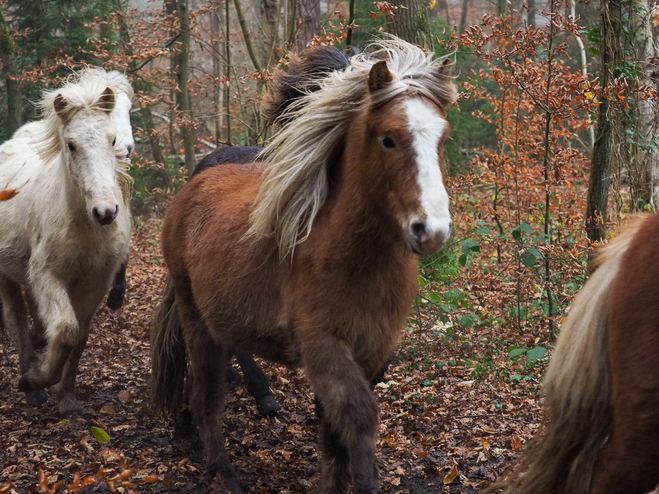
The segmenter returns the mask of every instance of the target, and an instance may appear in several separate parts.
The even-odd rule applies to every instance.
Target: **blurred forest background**
[[[265,144],[276,129],[265,127],[260,102],[275,71],[284,69],[291,54],[315,44],[364,47],[381,32],[390,32],[455,60],[455,75],[462,97],[448,115],[452,130],[444,166],[449,178],[456,228],[451,245],[441,254],[422,261],[420,277],[423,288],[407,330],[475,350],[465,364],[477,375],[494,373],[508,382],[527,379],[534,385],[561,316],[584,279],[591,243],[604,240],[608,231],[630,212],[654,210],[659,196],[656,89],[659,66],[652,32],[659,23],[659,10],[647,0],[542,0],[400,0],[392,2],[361,0],[0,0],[0,141],[8,139],[20,125],[37,117],[34,105],[43,89],[53,87],[85,63],[127,72],[136,92],[131,116],[137,143],[130,172],[134,179],[132,206],[136,224],[149,215],[159,215],[202,156],[220,146]],[[515,370],[502,370],[502,358],[525,365]]]

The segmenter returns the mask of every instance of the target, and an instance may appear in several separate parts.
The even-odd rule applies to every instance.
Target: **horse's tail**
[[[187,370],[186,350],[176,302],[175,291],[172,277],[169,275],[164,288],[161,300],[155,310],[150,333],[152,371],[151,380],[151,401],[155,410],[174,415],[179,412],[184,403],[184,393]]]
[[[611,415],[610,407],[611,401],[610,376],[607,348],[607,310],[609,294],[624,254],[633,238],[648,215],[637,215],[627,224],[622,234],[599,251],[594,272],[575,298],[562,327],[552,359],[544,379],[545,410],[541,428],[525,450],[512,471],[486,491],[508,494],[588,494],[597,454],[607,436]]]

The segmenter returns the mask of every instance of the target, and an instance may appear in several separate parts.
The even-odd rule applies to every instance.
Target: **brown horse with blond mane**
[[[441,249],[451,234],[449,203],[440,166],[449,127],[444,113],[457,97],[448,62],[395,38],[382,40],[369,50],[352,58],[348,67],[331,73],[319,80],[319,87],[294,102],[284,111],[285,125],[263,152],[263,162],[237,166],[229,164],[208,170],[191,180],[170,204],[163,229],[162,248],[172,281],[156,314],[165,315],[176,304],[179,318],[156,317],[152,330],[153,394],[157,406],[175,413],[181,405],[188,371],[191,409],[203,443],[208,471],[221,473],[228,492],[243,492],[225,451],[221,425],[224,401],[226,360],[233,351],[245,351],[288,365],[302,367],[325,411],[320,426],[321,470],[320,493],[354,492],[360,494],[380,493],[375,457],[379,410],[369,383],[389,361],[417,291],[417,255],[433,253]]]
[[[544,420],[539,433],[530,443],[513,470],[487,491],[514,494],[645,494],[659,485],[659,369],[657,362],[659,343],[659,250],[655,244],[659,238],[659,215],[634,215],[620,235],[599,251],[594,272],[575,298],[561,330],[555,351],[544,379]]]

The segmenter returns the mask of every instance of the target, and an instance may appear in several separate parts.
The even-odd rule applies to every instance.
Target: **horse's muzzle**
[[[426,221],[420,220],[415,220],[411,222],[407,232],[406,238],[408,246],[416,255],[428,255],[436,253],[443,248],[450,236],[452,231],[452,221],[450,220],[441,223],[433,228],[429,227]]]
[[[109,225],[115,220],[118,215],[119,209],[119,205],[115,203],[114,207],[94,207],[92,210],[92,214],[95,221],[102,226]]]

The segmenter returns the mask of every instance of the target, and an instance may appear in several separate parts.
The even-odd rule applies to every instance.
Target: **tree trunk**
[[[226,83],[223,90],[223,101],[225,110],[226,128],[226,143],[231,146],[231,100],[230,89],[231,67],[230,29],[230,17],[229,0],[225,0],[225,71]]]
[[[302,50],[306,48],[308,44],[312,41],[314,35],[319,33],[320,29],[320,0],[297,0],[297,5],[296,10],[299,24],[298,43],[297,41],[298,50]]]
[[[264,45],[264,61],[263,65],[267,67],[277,62],[279,57],[277,51],[279,46],[280,8],[279,0],[261,0],[261,12],[263,20],[263,27],[265,36]]]
[[[212,56],[212,74],[214,83],[213,88],[213,108],[214,116],[213,120],[214,124],[214,137],[215,145],[219,146],[222,139],[222,135],[223,115],[221,105],[221,89],[222,85],[220,81],[221,77],[221,63],[219,51],[220,27],[219,13],[215,8],[209,11],[210,17]]]
[[[536,13],[536,9],[535,0],[527,0],[527,24],[529,28],[535,29],[536,25],[535,20]],[[604,1],[606,0],[601,0]]]
[[[142,105],[140,105],[140,113],[145,127],[144,133],[147,137],[149,142],[153,160],[158,163],[165,163],[159,139],[156,132],[150,107]],[[119,24],[119,36],[126,55],[132,55],[131,40],[129,29],[125,21],[123,8],[121,4],[121,0],[113,0],[113,7],[118,14]],[[144,88],[142,83],[138,79],[136,73],[133,82],[133,86],[135,93]],[[129,71],[132,72],[136,71],[137,62],[131,62],[129,66]]]
[[[178,0],[176,3],[176,10],[180,25],[180,29],[178,53],[174,58],[176,73],[177,90],[176,95],[176,102],[178,110],[182,114],[183,119],[180,130],[184,148],[185,159],[185,165],[190,177],[193,172],[196,165],[194,150],[193,116],[188,88],[189,68],[190,30],[190,23],[188,5],[188,0]]]
[[[639,177],[638,192],[645,204],[652,204],[652,209],[656,211],[659,200],[659,153],[655,144],[656,128],[654,124],[657,113],[656,102],[652,100],[642,99],[638,103],[636,133],[638,144],[635,155],[636,169]],[[641,0],[630,7],[630,22],[634,30],[635,35],[633,44],[634,54],[634,60],[639,68],[639,84],[653,84],[649,75],[650,65],[656,54],[655,48],[653,43],[651,6],[648,0]]]
[[[429,14],[425,0],[401,0],[395,4],[403,5],[406,9],[400,8],[395,11],[395,15],[393,20],[387,20],[387,26],[389,32],[409,42],[427,48],[432,48],[432,35],[430,31]]]
[[[467,16],[469,5],[469,0],[463,0],[461,12],[459,31],[459,32],[463,32],[466,27],[467,21]]]
[[[586,231],[589,239],[594,242],[604,240],[606,232],[608,193],[609,189],[611,164],[611,154],[613,134],[613,121],[617,118],[615,110],[607,99],[602,96],[598,110],[597,127],[591,162],[586,218]],[[620,65],[622,53],[620,46],[621,22],[622,11],[621,6],[621,0],[601,0],[601,24],[602,38],[600,50],[601,58],[601,68],[600,81],[602,89],[606,88],[615,80],[616,71]]]
[[[22,124],[22,92],[18,78],[18,70],[15,57],[14,46],[5,18],[0,9],[0,62],[2,62],[7,92],[7,130],[9,135],[13,134]]]

